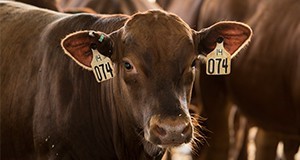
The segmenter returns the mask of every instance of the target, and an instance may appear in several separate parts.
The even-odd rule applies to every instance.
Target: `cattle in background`
[[[60,9],[60,7],[58,5],[56,0],[6,0],[9,1],[16,1],[28,4],[42,8],[48,9],[56,11],[59,11]],[[0,0],[1,1],[3,0]]]
[[[178,0],[158,0],[157,3],[166,11],[174,13],[183,19],[190,27],[195,29],[199,28],[197,25],[197,23],[201,6],[203,2],[202,1],[204,0],[184,0],[186,1]]]
[[[156,1],[163,9],[176,14],[180,17],[188,24],[193,28],[198,28],[197,25],[198,18],[200,9],[203,2],[202,1],[204,0],[188,0],[184,1],[178,0],[158,0]]]
[[[237,104],[238,108],[247,118],[250,122],[259,127],[258,136],[256,142],[256,159],[275,159],[278,141],[282,140],[285,144],[285,155],[287,159],[292,159],[299,147],[300,141],[300,89],[299,85],[300,77],[300,49],[298,44],[300,35],[300,17],[298,13],[300,9],[300,3],[296,0],[278,1],[262,1],[255,3],[255,1],[243,2],[239,2],[235,0],[227,1],[222,1],[215,0],[211,1],[204,1],[199,20],[200,27],[204,27],[221,20],[240,20],[250,25],[253,29],[254,33],[254,37],[249,47],[245,50],[245,54],[240,54],[239,58],[232,68],[232,75],[223,77],[200,76],[201,91],[204,109],[207,114],[208,129],[213,132],[212,138],[209,142],[210,146],[208,151],[209,159],[219,159],[227,156],[229,143],[224,144],[226,138],[227,122],[229,106],[233,103]],[[201,71],[205,71],[204,64]]]
[[[194,137],[194,128],[188,110],[195,71],[194,62],[200,53],[210,52],[220,37],[224,37],[225,48],[233,55],[248,42],[252,34],[251,29],[245,24],[234,22],[220,22],[207,29],[199,31],[194,31],[177,16],[163,11],[150,11],[129,16],[121,15],[69,14],[54,12],[15,2],[0,2],[1,36],[1,159],[146,159],[155,159],[161,157],[165,149],[185,143],[189,143]],[[98,51],[108,58],[112,60],[113,66],[105,66],[104,71],[116,75],[112,79],[99,83],[95,79],[94,75],[91,71],[93,53]],[[36,27],[31,31],[32,26]]]
[[[93,0],[87,0],[83,1],[79,0],[72,0],[70,1],[62,0],[58,3],[62,6],[62,8],[69,10],[73,8],[79,8],[83,7],[86,8],[90,8],[96,12],[98,13],[105,14],[114,14],[119,13],[131,15],[135,13],[140,11],[141,12],[146,11],[150,9],[161,9],[158,4],[149,2],[148,0],[113,0],[115,1],[109,0],[97,0],[99,1]]]
[[[173,0],[156,0],[156,4],[157,2],[165,11],[169,5],[172,1]]]
[[[230,20],[241,21],[245,22],[250,18],[251,18],[256,11],[257,10],[261,7],[263,6],[263,1],[257,0],[248,0],[244,1],[236,0],[226,0],[222,1],[218,0],[203,0],[201,8],[198,13],[199,14],[197,22],[198,29],[207,27],[221,20]]]
[[[15,1],[31,5],[41,8],[49,9],[54,11],[58,11],[68,13],[96,13],[95,11],[89,8],[85,7],[80,7],[75,8],[63,9],[60,4],[60,0],[37,0],[7,0],[10,1]]]

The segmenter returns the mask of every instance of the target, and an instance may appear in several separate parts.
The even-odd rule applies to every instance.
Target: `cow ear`
[[[65,53],[66,54],[70,57],[78,64],[84,68],[90,70],[92,70],[91,66],[92,58],[93,58],[92,49],[96,49],[103,55],[109,57],[111,57],[113,52],[113,43],[109,36],[104,33],[100,32],[92,31],[77,31],[79,32],[72,33],[68,35],[61,41],[61,45]]]
[[[196,40],[195,40],[198,46],[198,52],[203,54],[207,54],[214,50],[218,41],[223,41],[224,47],[228,53],[230,53],[232,57],[236,56],[240,50],[246,46],[249,42],[252,36],[252,32],[251,28],[247,25],[243,23],[231,21],[223,21],[215,24],[208,28],[206,28],[198,32],[196,32]]]

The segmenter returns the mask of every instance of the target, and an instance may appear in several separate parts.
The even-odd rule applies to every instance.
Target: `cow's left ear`
[[[66,54],[70,57],[78,64],[84,68],[88,70],[92,70],[91,65],[91,64],[93,57],[92,49],[96,49],[103,55],[107,57],[111,57],[113,52],[113,43],[110,37],[104,33],[103,32],[93,31],[77,31],[79,32],[72,33],[68,35],[61,41],[61,45],[65,53]]]
[[[199,54],[207,54],[214,50],[218,41],[223,41],[224,47],[225,48],[227,52],[231,54],[231,57],[233,57],[243,48],[248,44],[252,36],[252,32],[251,28],[247,25],[243,23],[231,21],[222,21],[215,24],[208,28],[206,28],[200,31],[195,33],[196,37],[195,42],[197,46]]]

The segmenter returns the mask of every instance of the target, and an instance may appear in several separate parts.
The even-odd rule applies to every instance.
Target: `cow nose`
[[[150,119],[150,141],[154,143],[159,145],[172,146],[177,146],[184,143],[188,143],[192,138],[193,128],[188,117],[181,117],[171,118],[159,119],[159,117],[155,116]]]

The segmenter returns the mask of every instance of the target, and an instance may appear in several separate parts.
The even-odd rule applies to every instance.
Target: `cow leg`
[[[224,157],[228,157],[229,149],[230,148],[229,139],[228,120],[228,111],[224,110],[216,110],[220,112],[221,113],[211,113],[207,114],[207,117],[211,117],[213,118],[208,118],[207,127],[211,132],[211,134],[206,136],[208,136],[207,159],[214,160],[224,159]]]
[[[239,132],[240,132],[238,136],[240,137],[237,137],[240,142],[239,143],[240,148],[239,149],[239,154],[237,158],[239,160],[247,160],[248,158],[248,150],[249,136],[249,132],[251,128],[251,127],[247,120],[243,115],[239,115],[240,122],[239,126],[240,126]]]
[[[249,131],[250,127],[246,124],[247,125],[244,129],[244,135],[243,139],[241,139],[242,142],[241,147],[239,151],[239,154],[237,158],[239,160],[247,160],[248,158],[248,141]]]
[[[247,121],[247,120],[238,110],[236,106],[233,106],[231,109],[229,117],[230,143],[231,147],[230,148],[229,155],[229,159],[236,160],[245,160],[248,158],[247,153],[248,136],[249,128]]]
[[[207,118],[206,123],[206,127],[209,131],[205,133],[206,138],[207,136],[208,145],[206,145],[204,150],[202,150],[201,154],[201,158],[205,157],[204,159],[214,160],[227,159],[228,155],[229,147],[229,138],[228,121],[229,111],[231,106],[228,101],[225,89],[224,79],[217,77],[210,77],[206,75],[200,76],[200,79],[202,100],[204,117]],[[203,69],[204,67],[200,67]]]
[[[284,146],[284,153],[286,160],[294,160],[294,157],[295,155],[298,151],[300,143],[299,141],[295,141],[294,139],[285,139],[283,140]]]
[[[255,140],[256,148],[256,152],[255,159],[258,160],[275,160],[276,158],[277,151],[277,147],[279,140],[277,136],[272,133],[266,131],[260,128],[258,128],[258,129]]]

